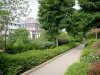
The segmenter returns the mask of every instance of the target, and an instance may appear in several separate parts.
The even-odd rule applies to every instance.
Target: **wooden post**
[[[98,38],[98,33],[96,33],[96,41]]]

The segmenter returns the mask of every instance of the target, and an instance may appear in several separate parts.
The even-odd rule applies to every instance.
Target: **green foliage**
[[[69,41],[68,34],[65,32],[63,32],[61,31],[58,37],[59,39],[59,45],[68,44],[70,40]]]
[[[15,31],[10,33],[8,37],[7,46],[7,52],[12,54],[17,53],[18,53],[28,50],[33,49],[31,40],[29,38],[29,32],[25,29],[16,29]]]
[[[61,33],[60,31],[58,38],[59,36],[59,45],[67,44],[71,42],[81,42],[81,41],[80,37],[75,38],[77,37],[74,38],[74,37],[70,35],[66,32],[61,31]]]
[[[87,39],[90,39],[96,37],[92,34],[91,30],[87,32],[86,35]]]
[[[6,0],[5,1],[3,4],[3,9],[8,10],[12,13],[10,13],[10,18],[18,18],[28,16],[30,11],[29,5],[29,1],[25,0],[10,0],[6,1]],[[15,13],[17,14],[12,14]]]
[[[5,25],[9,19],[8,16],[10,15],[10,11],[6,10],[3,10],[4,9],[0,8],[0,34],[4,27],[4,23]]]
[[[98,40],[97,40],[90,46],[93,48],[99,49],[100,47],[100,39]]]
[[[79,59],[83,62],[87,62],[91,63],[95,62],[100,61],[100,58],[94,53],[90,53],[86,56],[88,57],[85,56],[80,58],[82,59]]]
[[[42,43],[40,49],[49,49],[55,47],[55,44],[52,42],[45,42],[43,45]]]
[[[88,68],[89,64],[97,61],[100,60],[100,58],[97,56],[96,55],[97,49],[89,47],[91,46],[91,44],[95,41],[94,37],[93,39],[89,39],[88,44],[88,45],[83,51],[80,58],[80,62],[76,63],[75,63],[69,67],[66,73],[64,74],[67,75],[87,75],[88,73]],[[93,75],[91,74],[90,74],[88,75]]]
[[[39,5],[40,3],[39,8],[39,15],[38,13],[40,23],[42,28],[46,30],[51,34],[53,35],[53,36],[56,40],[56,44],[58,47],[58,38],[59,30],[63,29],[61,27],[61,22],[64,17],[69,17],[70,15],[71,13],[72,15],[73,8],[72,8],[74,4],[74,0],[39,0]]]
[[[43,30],[41,30],[41,32],[40,37],[35,41],[38,41],[41,42],[39,41],[44,42],[49,42],[47,41],[55,42],[55,37],[47,31]]]
[[[91,53],[95,54],[97,50],[98,49],[95,49],[87,47],[87,49],[86,47],[82,53],[81,57],[89,57],[87,56]]]
[[[79,0],[80,4],[80,5],[84,11],[92,13],[90,12],[100,12],[100,1],[98,0]]]
[[[96,54],[99,54],[98,48],[99,46],[99,42],[98,44],[99,40],[98,39],[95,43],[95,39],[91,39],[90,41],[89,39],[89,44],[88,45],[84,50],[81,56],[80,60],[86,62],[96,62],[100,60],[99,56]]]
[[[90,14],[86,16],[90,17],[92,18],[88,20],[90,20],[90,22],[87,22],[87,23],[86,27],[90,29],[93,28],[100,28],[100,20],[99,22],[100,16],[99,17],[100,13],[100,1],[98,0],[79,0],[80,5],[82,8],[82,12],[83,10],[86,14]],[[90,15],[91,16],[89,16],[89,15]]]
[[[53,40],[52,41],[52,36],[48,35],[47,31],[43,30],[42,30],[39,38],[38,38],[34,40],[33,41],[32,43],[34,47],[32,48],[37,49],[39,49],[44,50],[42,49],[47,49],[55,47],[55,44]]]
[[[92,43],[96,41],[95,40],[94,38],[90,39],[89,38],[88,45],[83,51],[81,55],[80,60],[86,62],[93,62],[97,60],[96,56],[97,58],[96,54],[97,50],[96,48],[91,48]]]
[[[3,49],[4,47],[4,41],[2,36],[0,36],[0,49]]]
[[[58,48],[43,50],[44,51],[38,50],[28,51],[21,53],[13,55],[5,54],[0,54],[0,73],[3,75],[15,75],[20,74],[20,73],[36,66],[39,65],[44,62],[58,55],[59,54],[60,54],[67,51],[71,48],[76,46],[80,44],[76,42],[77,43],[71,44],[69,44],[57,47]]]
[[[68,33],[73,36],[76,37],[77,36],[81,38],[86,36],[86,33],[92,28],[87,27],[87,24],[91,22],[91,15],[81,11],[77,11],[76,13],[76,11],[71,15],[72,16],[68,18],[64,18],[66,19],[62,21],[62,24],[64,24]]]
[[[37,39],[38,40],[33,41],[32,45],[33,43],[33,48],[36,49],[40,49],[41,50],[53,48],[55,47],[55,43],[53,42],[45,41],[41,41]]]
[[[78,63],[74,63],[74,64],[70,66],[65,74],[66,75],[87,75],[87,71],[88,72],[86,68],[87,68],[88,64],[89,63],[79,62]]]
[[[96,40],[95,38],[92,38],[88,40],[88,46],[92,45]]]
[[[89,65],[88,68],[88,75],[99,75],[100,73],[100,61],[96,62],[95,62]]]

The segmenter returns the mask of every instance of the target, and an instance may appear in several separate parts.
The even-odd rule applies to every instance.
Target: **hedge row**
[[[5,54],[0,54],[0,75],[18,75],[23,72],[27,70],[37,66],[38,65],[39,65],[44,62],[58,55],[59,54],[60,54],[67,51],[72,48],[80,44],[78,43],[74,43],[76,42],[69,44],[61,46],[58,47],[53,49],[44,50],[40,51],[42,50],[36,50],[28,51],[26,52],[13,55]]]

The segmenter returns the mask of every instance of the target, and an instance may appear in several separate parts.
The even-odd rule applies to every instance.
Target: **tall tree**
[[[61,23],[62,19],[66,17],[70,17],[73,11],[73,8],[72,8],[74,4],[74,0],[39,0],[39,4],[40,4],[39,9],[39,13],[38,17],[39,15],[39,20],[42,28],[46,30],[50,33],[53,34],[56,39],[56,46],[58,46],[58,38],[59,30],[62,29]]]
[[[87,27],[90,29],[94,27],[96,28],[100,28],[100,0],[79,0],[80,6],[82,7],[82,11],[83,11],[88,14],[91,14],[92,18],[91,16],[92,20],[90,23],[88,23]]]
[[[10,17],[14,17],[15,19],[15,17],[18,18],[22,17],[26,17],[30,14],[28,13],[32,10],[29,8],[29,1],[27,0],[5,0],[5,2],[3,4],[3,9],[7,10],[11,12]]]
[[[8,19],[6,18],[7,19],[3,18],[7,16],[11,13],[9,11],[2,9],[2,7],[4,3],[3,1],[0,1],[0,31],[2,31],[4,23],[4,20]]]
[[[92,21],[91,16],[90,14],[87,14],[81,11],[76,11],[78,12],[75,11],[72,15],[71,17],[67,18],[65,18],[62,22],[62,23],[66,29],[68,33],[74,36],[78,36],[85,37],[85,36],[89,29],[88,30],[87,24],[91,22]]]
[[[28,15],[30,11],[29,6],[29,2],[26,0],[4,0],[0,1],[0,6],[1,4],[0,9],[1,10],[2,10],[0,14],[0,20],[2,29],[5,25],[5,51],[6,49],[6,36],[8,25],[9,23],[15,19],[17,19],[18,21],[19,18],[28,16]]]

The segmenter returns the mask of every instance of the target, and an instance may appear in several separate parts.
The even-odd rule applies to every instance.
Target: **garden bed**
[[[70,44],[69,44],[57,47],[58,48],[43,50],[34,50],[28,51],[21,53],[13,55],[5,54],[0,54],[0,74],[5,75],[18,75],[23,72],[35,67],[47,61],[48,60],[49,60],[54,57],[60,54],[65,52],[74,47],[79,45],[80,44],[75,42]]]
[[[90,39],[88,43],[88,44],[87,48],[86,46],[82,53],[81,57],[80,58],[80,62],[75,63],[69,67],[67,71],[66,70],[65,75],[88,75],[89,69],[90,68],[92,67],[88,66],[92,63],[97,61],[98,60],[96,56],[95,57],[97,50],[96,48],[91,48],[91,44],[96,40]],[[90,75],[92,75],[91,73]]]

